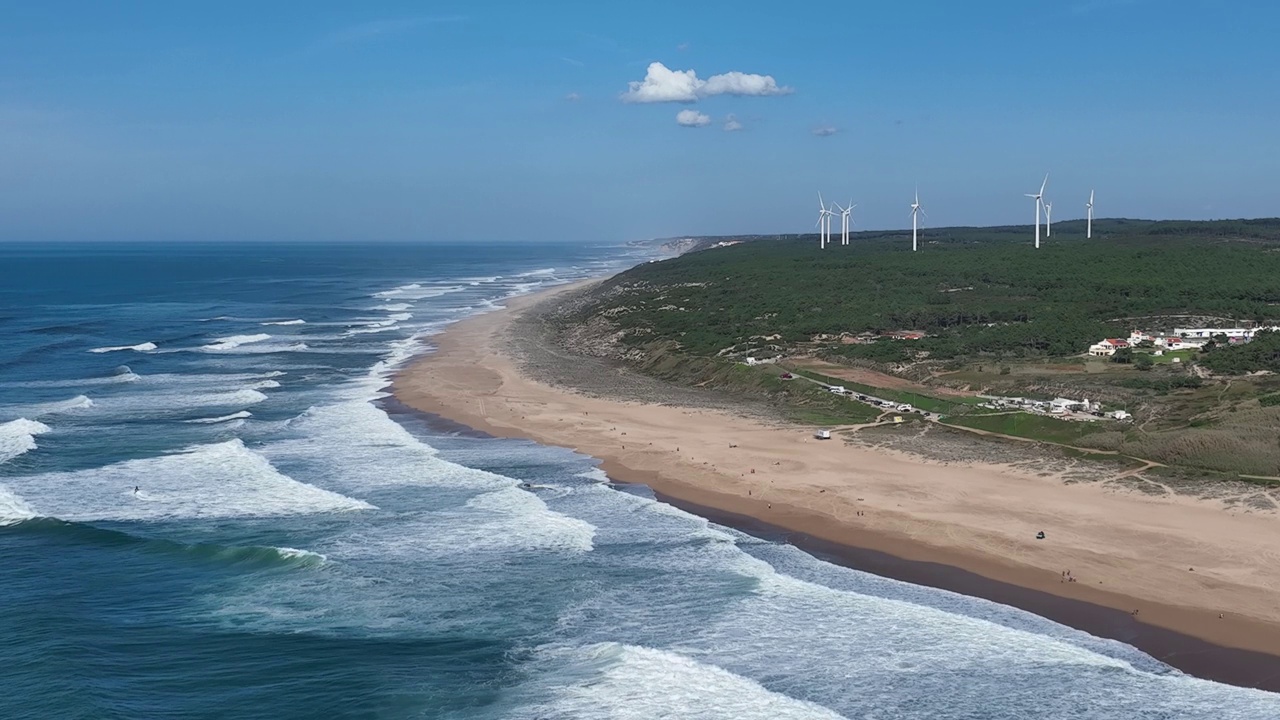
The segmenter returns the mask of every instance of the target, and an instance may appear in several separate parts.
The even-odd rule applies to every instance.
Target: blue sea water
[[[643,262],[647,252],[632,247],[548,245],[14,245],[0,245],[0,718],[896,718],[1249,719],[1280,717],[1280,696],[1191,679],[1120,643],[1105,641],[1007,607],[836,567],[794,549],[720,527],[656,501],[642,488],[613,489],[588,457],[531,443],[450,432],[383,403],[388,377],[451,321],[498,306],[508,297]]]

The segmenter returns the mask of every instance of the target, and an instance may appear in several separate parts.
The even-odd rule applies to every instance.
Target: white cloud
[[[701,89],[701,95],[705,96],[725,94],[739,96],[768,96],[784,94],[791,92],[790,88],[779,87],[775,79],[771,76],[743,73],[736,71],[709,77]]]
[[[571,92],[566,95],[564,99],[567,101],[574,102],[581,100],[581,95],[576,92]]]
[[[742,131],[744,127],[741,122],[739,122],[733,114],[729,114],[726,118],[723,128],[726,132]]]
[[[699,79],[693,70],[671,70],[658,61],[649,64],[644,81],[630,81],[628,91],[621,95],[622,101],[636,103],[649,103],[670,102],[693,103],[702,98],[718,95],[763,96],[787,94],[793,91],[789,87],[779,86],[772,76],[734,72],[711,76],[705,80]]]
[[[825,137],[833,135],[839,132],[838,128],[830,125],[821,125],[816,127],[811,131],[814,136]]]
[[[698,97],[697,91],[703,82],[699,80],[693,70],[683,71],[672,71],[659,62],[649,64],[645,79],[640,82],[630,82],[628,91],[621,96],[624,101],[637,103],[674,102],[692,103],[697,101]]]
[[[710,124],[712,120],[710,116],[694,110],[681,110],[676,117],[676,122],[683,127],[703,127]]]

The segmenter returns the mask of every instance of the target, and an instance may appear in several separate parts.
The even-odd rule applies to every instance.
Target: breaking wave
[[[94,353],[105,353],[123,351],[147,352],[157,350],[157,345],[152,342],[145,342],[136,345],[124,346],[115,346],[94,348],[88,351]]]
[[[250,335],[239,335],[217,338],[213,343],[201,346],[202,350],[218,352],[232,350],[246,344],[263,342],[270,339],[271,335],[263,333]]]
[[[50,432],[50,428],[43,423],[24,418],[20,418],[9,422],[0,423],[0,465],[18,456],[37,448],[35,436]]]
[[[11,406],[0,406],[0,416],[7,416],[12,419],[19,418],[37,418],[91,408],[95,406],[94,401],[85,395],[78,395],[67,400]]]
[[[4,486],[0,484],[0,526],[11,525],[38,517],[37,513],[21,498],[8,491]]]
[[[175,453],[143,459],[129,460],[98,468],[15,477],[10,480],[10,487],[41,509],[45,515],[69,521],[122,520],[162,520],[192,518],[266,517],[376,509],[372,504],[295,480],[277,470],[267,459],[245,447],[239,439],[213,444],[196,446]]]
[[[184,422],[192,424],[214,424],[226,422],[239,419],[243,419],[251,417],[252,413],[246,410],[223,416],[210,418],[201,418],[185,420]]]

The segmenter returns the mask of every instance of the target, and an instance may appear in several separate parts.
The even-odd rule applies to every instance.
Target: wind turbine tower
[[[1039,192],[1034,194],[1026,194],[1026,196],[1034,199],[1035,205],[1035,247],[1037,250],[1040,246],[1040,213],[1044,192],[1047,185],[1048,173],[1046,175]]]
[[[851,216],[851,210],[857,206],[850,201],[849,205],[842,208],[837,204],[836,207],[840,210],[840,214],[842,218],[842,246],[847,246],[849,243],[849,236],[852,223]]]
[[[913,233],[912,252],[918,251],[918,215],[923,214],[927,217],[927,213],[924,212],[920,203],[917,188],[915,196],[915,199],[911,206],[911,211],[913,227]]]
[[[825,249],[829,239],[829,231],[830,227],[829,218],[830,212],[827,208],[823,200],[820,191],[819,194],[820,207],[817,225],[820,231],[820,249]]]
[[[1046,238],[1051,237],[1051,218],[1052,202],[1044,202],[1045,214]]]
[[[1091,239],[1092,235],[1092,224],[1094,200],[1094,191],[1091,189],[1089,200],[1086,205],[1087,215],[1087,239]]]

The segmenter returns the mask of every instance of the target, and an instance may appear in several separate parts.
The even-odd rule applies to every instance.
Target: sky
[[[0,240],[624,241],[681,235],[808,232],[814,230],[819,192],[830,202],[854,202],[857,229],[906,228],[916,187],[931,225],[1031,224],[1035,205],[1022,194],[1037,190],[1046,172],[1055,220],[1081,217],[1090,189],[1097,190],[1096,216],[1201,219],[1280,215],[1280,93],[1275,75],[1280,65],[1280,3],[1185,0],[1025,0],[878,2],[448,2],[89,2],[0,0]]]

